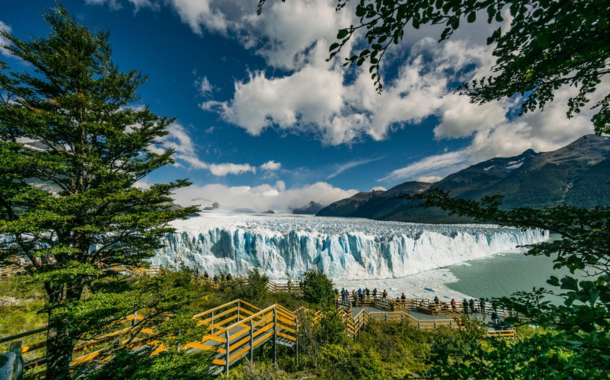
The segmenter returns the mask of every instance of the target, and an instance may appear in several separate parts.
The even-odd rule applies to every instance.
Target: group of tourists
[[[354,288],[351,293],[348,289],[342,288],[340,292],[335,288],[335,294],[340,295],[342,303],[345,304],[352,300],[357,306],[358,302],[361,306],[364,302],[365,296],[368,300],[371,296],[376,300],[378,295],[378,291],[375,287],[372,291],[367,288],[364,289],[360,288],[356,291]],[[386,300],[388,295],[387,291],[385,289],[380,294],[382,300]]]
[[[221,273],[220,276],[216,274],[213,277],[213,282],[226,281],[231,281],[233,278],[231,274],[229,273],[225,274]],[[204,271],[203,278],[207,279],[211,278],[210,277],[207,271]],[[198,278],[199,276],[199,269],[197,268],[195,269],[196,275]]]

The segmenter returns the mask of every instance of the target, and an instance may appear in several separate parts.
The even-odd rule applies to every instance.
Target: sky
[[[335,12],[335,0],[268,0],[261,16],[256,15],[257,0],[63,0],[63,4],[81,23],[109,30],[114,62],[124,71],[135,69],[150,76],[148,82],[140,88],[141,101],[135,107],[148,105],[153,112],[177,119],[170,127],[171,134],[162,141],[163,147],[175,149],[176,164],[158,170],[142,180],[141,186],[188,177],[194,185],[176,192],[176,202],[183,205],[220,203],[225,208],[286,211],[313,201],[325,204],[371,189],[387,189],[407,181],[435,182],[456,171],[492,157],[518,155],[525,150],[546,151],[557,149],[593,131],[590,109],[566,120],[567,101],[574,88],[559,88],[554,102],[541,111],[518,116],[520,97],[478,105],[453,92],[458,84],[490,74],[494,63],[493,46],[486,45],[486,37],[499,26],[507,29],[510,15],[505,13],[505,24],[486,24],[486,17],[478,17],[476,23],[463,25],[448,42],[438,43],[442,27],[408,28],[402,41],[387,54],[382,66],[383,93],[377,94],[366,64],[361,67],[343,67],[343,59],[363,44],[360,34],[344,48],[344,53],[328,61],[328,48],[335,40],[337,30],[358,22],[350,8]],[[0,26],[22,40],[50,33],[41,15],[45,8],[54,7],[54,0],[3,0]],[[0,60],[6,61],[14,71],[32,69],[0,48]],[[608,93],[610,83],[603,82],[598,93]]]

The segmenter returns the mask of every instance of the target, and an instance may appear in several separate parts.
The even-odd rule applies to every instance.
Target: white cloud
[[[384,187],[380,186],[376,186],[372,188],[371,191],[386,191],[388,190]]]
[[[375,161],[382,159],[383,158],[376,158],[372,159],[367,159],[351,161],[346,163],[336,165],[336,170],[331,174],[327,177],[327,179],[331,179],[348,170],[355,167],[369,163]]]
[[[421,182],[433,183],[441,181],[443,178],[444,177],[436,176],[424,176],[416,178],[416,181]]]
[[[260,169],[268,171],[275,171],[280,169],[281,167],[281,163],[276,162],[272,160],[269,161],[260,166]]]
[[[225,176],[228,174],[240,174],[249,172],[256,173],[256,168],[251,166],[248,164],[241,164],[225,163],[223,164],[212,164],[208,165],[209,169],[213,175],[218,176]]]
[[[123,8],[118,0],[85,0],[85,4],[86,3],[90,5],[102,5],[106,4],[108,5],[110,9],[117,10]],[[136,0],[134,3],[138,3],[141,2]]]
[[[312,201],[326,205],[338,200],[349,197],[357,192],[357,190],[345,190],[334,187],[328,183],[320,182],[298,188],[286,189],[284,181],[278,181],[274,184],[266,184],[254,187],[246,186],[229,187],[221,184],[212,184],[201,186],[191,186],[186,188],[178,189],[175,194],[176,202],[184,206],[198,204],[198,199],[207,199],[211,202],[217,202],[227,208],[247,208],[257,211],[264,211],[270,209],[282,212],[287,212],[293,208],[300,207]]]
[[[353,144],[367,135],[374,140],[384,140],[392,130],[408,123],[415,124],[430,116],[437,114],[453,103],[454,98],[450,93],[453,82],[462,80],[465,70],[471,73],[471,66],[491,65],[492,61],[489,49],[477,46],[471,46],[462,41],[450,41],[440,46],[433,40],[427,37],[413,47],[411,56],[399,69],[397,78],[385,85],[385,90],[381,95],[377,94],[366,68],[356,70],[356,79],[352,84],[346,84],[346,70],[339,64],[326,62],[328,44],[320,40],[309,52],[309,62],[292,74],[281,77],[268,77],[262,72],[251,73],[247,81],[236,81],[233,99],[225,102],[210,100],[200,106],[205,110],[218,112],[225,121],[241,127],[254,136],[261,134],[267,127],[299,133],[312,133],[327,145]],[[456,114],[454,124],[467,122],[453,106],[452,111]],[[447,128],[451,126],[448,117]],[[491,113],[487,117],[497,116]]]
[[[2,46],[7,46],[11,44],[9,40],[4,37],[0,36],[0,54],[1,54],[8,57],[12,57],[12,55]],[[12,32],[12,28],[8,25],[0,21],[0,30],[3,30],[7,32],[7,33],[11,33]]]
[[[214,87],[205,76],[193,82],[196,88],[197,88],[201,96],[207,97],[207,96],[211,95],[213,90],[214,90]]]
[[[468,155],[463,151],[459,151],[457,152],[451,152],[428,157],[400,169],[395,170],[383,178],[379,179],[379,181],[402,181],[420,177],[429,173],[443,173],[446,175],[450,174],[464,167],[464,163],[468,160]]]

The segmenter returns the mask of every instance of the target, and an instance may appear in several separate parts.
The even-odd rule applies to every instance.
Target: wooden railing
[[[287,293],[295,295],[302,296],[303,292],[298,283],[294,284],[294,283],[289,285],[288,283],[284,284],[274,283],[276,282],[269,281],[267,285],[268,290],[273,293]]]
[[[116,327],[116,331],[100,336],[94,337],[88,340],[83,338],[84,342],[78,345],[74,348],[71,366],[75,369],[84,364],[104,354],[105,349],[94,350],[101,346],[107,346],[108,342],[118,340],[119,347],[127,344],[133,349],[144,344],[150,343],[146,338],[157,334],[151,328],[141,328],[137,329],[137,339],[126,339],[121,342],[121,337],[136,332],[132,327],[145,317],[136,313],[120,319],[111,324]],[[0,344],[11,343],[15,342],[24,338],[35,341],[26,345],[22,345],[21,351],[24,361],[24,369],[25,375],[22,380],[29,380],[41,378],[46,374],[46,365],[47,361],[46,354],[46,336],[48,328],[46,326],[41,328],[6,337],[0,339]],[[133,325],[127,328],[126,325]]]
[[[20,272],[21,272],[21,268],[17,265],[12,264],[14,265],[3,266],[5,267],[0,267],[0,281],[4,281],[9,280]]]

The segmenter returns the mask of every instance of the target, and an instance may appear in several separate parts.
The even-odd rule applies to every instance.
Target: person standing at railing
[[[370,289],[369,291],[368,286],[365,290],[365,293],[367,298],[370,297]]]
[[[360,301],[361,306],[363,302],[363,293],[361,288],[359,288],[358,291],[358,297]]]
[[[462,303],[463,309],[464,314],[467,315],[468,315],[468,301],[464,298]]]
[[[491,319],[493,323],[494,324],[498,324],[499,320],[499,317],[496,311],[493,311],[491,314]]]
[[[440,301],[438,297],[436,295],[434,299],[434,304],[437,305],[441,304],[440,303]]]
[[[207,280],[209,277],[209,275],[207,271],[204,271],[203,277]]]
[[[382,295],[382,299],[384,300],[388,299],[387,298],[388,293],[387,292],[384,288]]]
[[[347,303],[345,301],[346,296],[345,298],[345,290],[343,287],[341,290],[341,298],[342,304],[343,304]]]
[[[485,314],[485,305],[486,307],[485,302],[483,298],[481,300],[480,298],[479,305],[479,309],[481,314]]]
[[[377,293],[377,289],[375,287],[373,290],[373,296],[376,300]]]
[[[451,306],[454,312],[458,311],[457,310],[457,305],[455,299],[452,298],[451,302]]]
[[[475,306],[474,299],[471,298],[469,302],[470,309],[472,314],[476,313],[475,312]]]
[[[355,289],[353,289],[352,292],[352,296],[353,306],[357,306],[357,293]]]

